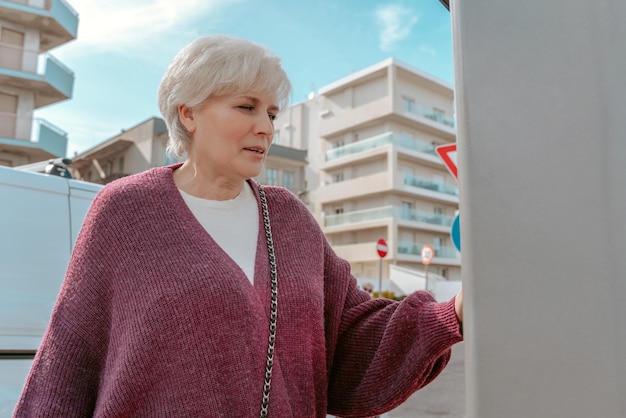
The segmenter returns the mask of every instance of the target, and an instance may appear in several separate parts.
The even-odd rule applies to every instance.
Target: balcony
[[[457,265],[460,264],[460,254],[454,247],[440,246],[439,247],[433,246],[433,248],[435,255],[433,262],[435,264],[453,264]],[[421,249],[425,244],[410,242],[400,242],[397,247],[398,257],[407,256],[413,256],[421,259]]]
[[[391,132],[388,132],[383,134],[365,139],[326,151],[325,158],[327,165],[333,164],[336,160],[384,147],[387,145],[392,145],[419,152],[425,154],[425,158],[432,162],[443,164],[436,154],[435,147],[431,142]]]
[[[0,148],[13,153],[24,153],[29,155],[32,161],[40,161],[50,158],[65,157],[67,149],[67,134],[63,131],[41,118],[34,118],[30,116],[19,116],[14,114],[0,113]]]
[[[414,225],[417,227],[444,232],[449,232],[451,226],[453,222],[454,217],[422,211],[392,206],[392,205],[332,215],[328,215],[324,217],[324,227],[333,227],[344,226],[390,219],[420,223],[421,225]]]
[[[337,255],[352,262],[365,262],[378,261],[379,257],[375,251],[376,245],[376,241],[366,242],[339,245],[335,244],[332,245]],[[387,260],[394,259],[402,259],[405,261],[421,262],[421,250],[424,244],[409,242],[401,242],[396,246],[391,245]],[[460,253],[453,247],[442,246],[438,247],[433,246],[435,257],[433,261],[434,264],[454,265],[460,265],[461,259]]]
[[[40,32],[40,48],[46,51],[77,38],[78,18],[78,14],[69,4],[62,0],[0,0],[0,14],[4,20],[12,22],[18,25],[36,29]]]
[[[35,109],[44,106],[68,99],[73,95],[74,73],[50,54],[46,53],[40,54],[39,51],[30,50],[0,43],[0,85],[4,85],[35,92]]]
[[[386,97],[355,107],[351,107],[340,109],[333,111],[324,111],[320,114],[319,125],[319,136],[326,137],[337,135],[352,130],[356,127],[371,123],[375,121],[387,117],[392,114],[392,107],[389,99]]]
[[[454,186],[434,181],[416,176],[409,174],[405,174],[404,179],[404,184],[409,186],[421,188],[430,190],[454,196],[458,196],[458,188]]]
[[[356,211],[333,215],[328,215],[324,217],[324,227],[330,227],[348,225],[368,222],[373,221],[378,221],[386,219],[390,219],[394,217],[394,209],[398,209],[391,206],[381,207]]]
[[[327,184],[317,189],[316,193],[317,199],[321,204],[355,198],[362,196],[388,192],[391,189],[392,179],[391,173],[385,172],[367,175],[343,181]]]
[[[405,111],[415,115],[419,115],[432,121],[449,129],[456,130],[456,123],[454,118],[447,116],[439,111],[436,111],[431,108],[428,108],[416,105],[414,102],[407,103],[405,102],[403,107]]]

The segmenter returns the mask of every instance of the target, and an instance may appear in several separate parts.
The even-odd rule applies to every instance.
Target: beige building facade
[[[74,73],[53,56],[48,51],[77,38],[78,15],[65,0],[5,0],[0,3],[0,165],[9,166],[17,166],[54,158],[65,157],[67,148],[67,134],[49,122],[33,115],[34,110],[71,98],[74,81]]]
[[[387,242],[389,250],[383,261],[382,278],[388,280],[390,264],[422,272],[425,268],[421,261],[421,247],[427,244],[433,246],[435,257],[428,271],[440,279],[460,281],[461,258],[450,238],[450,230],[459,205],[456,180],[449,172],[435,151],[436,146],[456,142],[453,86],[394,59],[388,59],[321,88],[316,97],[286,109],[276,121],[276,142],[289,146],[308,150],[307,182],[312,210],[336,252],[351,263],[353,272],[358,279],[379,279],[380,258],[376,250],[376,243],[381,238]]]
[[[165,150],[168,138],[167,130],[164,121],[159,118],[153,117],[122,131],[118,134],[79,154],[74,157],[70,168],[73,178],[101,184],[106,184],[112,181],[128,175],[138,173],[154,167],[165,165],[176,161],[166,158]]]

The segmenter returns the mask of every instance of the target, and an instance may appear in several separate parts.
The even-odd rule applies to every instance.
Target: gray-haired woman
[[[280,187],[262,187],[251,179],[260,173],[274,134],[273,120],[287,102],[291,86],[277,56],[258,44],[228,36],[200,37],[178,53],[167,70],[159,89],[159,105],[170,133],[169,151],[186,158],[182,164],[156,168],[109,183],[95,199],[79,236],[52,318],[15,412],[15,417],[238,417],[267,416],[280,417],[371,416],[393,409],[437,376],[449,361],[451,345],[461,341],[462,297],[437,304],[427,292],[415,292],[401,302],[373,298],[359,289],[347,263],[335,254],[312,215],[292,193]]]

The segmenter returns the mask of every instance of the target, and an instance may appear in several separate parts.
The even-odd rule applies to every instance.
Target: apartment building
[[[13,166],[31,163],[51,158],[65,157],[67,148],[67,134],[49,122],[33,116],[34,110],[71,98],[74,81],[74,73],[50,54],[50,50],[75,39],[77,35],[78,14],[64,0],[0,0],[0,165]]]
[[[376,250],[376,242],[382,237],[389,245],[388,255],[383,259],[382,278],[389,278],[389,264],[424,272],[420,255],[422,246],[428,244],[434,248],[435,256],[429,271],[445,280],[460,280],[460,255],[451,242],[450,229],[459,205],[457,183],[434,150],[436,146],[456,142],[453,86],[394,59],[388,59],[337,81],[320,89],[316,97],[286,109],[276,121],[276,141],[287,146],[308,150],[307,182],[312,210],[336,252],[349,261],[356,278],[379,278],[380,259]]]

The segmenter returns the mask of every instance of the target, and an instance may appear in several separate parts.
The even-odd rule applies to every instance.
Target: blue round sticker
[[[459,252],[461,252],[460,230],[460,216],[461,215],[457,214],[454,219],[451,228],[451,233],[450,233],[452,241],[454,245]]]

